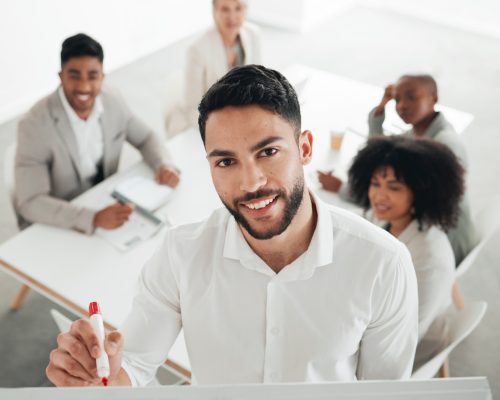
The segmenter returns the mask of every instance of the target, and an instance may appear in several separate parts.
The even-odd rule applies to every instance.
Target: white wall
[[[249,18],[254,21],[261,24],[289,30],[302,32],[315,27],[316,25],[325,20],[333,14],[346,8],[355,5],[357,0],[248,0],[249,6]]]
[[[176,41],[192,34],[210,25],[212,21],[210,0],[88,0],[81,1],[68,0],[1,0],[0,9],[0,122],[5,121],[28,109],[35,101],[53,90],[58,83],[58,72],[60,68],[59,54],[62,41],[67,37],[78,32],[84,32],[98,40],[103,46],[105,54],[104,66],[105,72],[109,72]]]

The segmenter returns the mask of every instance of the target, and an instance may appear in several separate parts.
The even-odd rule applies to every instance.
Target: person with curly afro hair
[[[353,200],[364,209],[367,217],[381,223],[384,228],[408,247],[413,261],[417,278],[419,303],[419,342],[414,367],[416,368],[441,350],[446,343],[446,315],[452,304],[452,292],[460,290],[454,281],[455,260],[452,248],[445,233],[456,225],[459,213],[459,205],[464,192],[464,170],[459,160],[447,146],[431,139],[396,136],[371,138],[356,156],[349,171],[350,190]]]

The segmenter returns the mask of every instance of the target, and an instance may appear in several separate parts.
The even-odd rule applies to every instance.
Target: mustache
[[[258,198],[271,196],[275,195],[280,196],[286,195],[285,194],[283,190],[273,189],[262,189],[264,190],[259,190],[255,192],[249,193],[243,196],[234,199],[233,203],[237,206],[240,202],[247,202]]]

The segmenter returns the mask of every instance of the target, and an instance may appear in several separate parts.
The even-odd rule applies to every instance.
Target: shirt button
[[[269,374],[269,378],[274,381],[277,379],[277,373],[275,372],[273,372]]]
[[[277,327],[273,327],[271,330],[271,332],[273,335],[277,335],[280,331],[281,330]]]

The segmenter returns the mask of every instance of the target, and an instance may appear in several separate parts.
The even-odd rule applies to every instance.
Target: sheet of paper
[[[130,216],[129,220],[123,225],[117,229],[109,230],[97,228],[95,232],[96,235],[101,237],[120,250],[125,251],[130,249],[145,240],[155,235],[164,225],[162,224],[159,225],[155,224],[149,219],[134,211]]]
[[[154,211],[166,203],[173,190],[165,185],[159,185],[151,179],[139,176],[137,176],[126,180],[117,185],[115,189],[117,192],[129,199],[134,203],[150,211]]]

